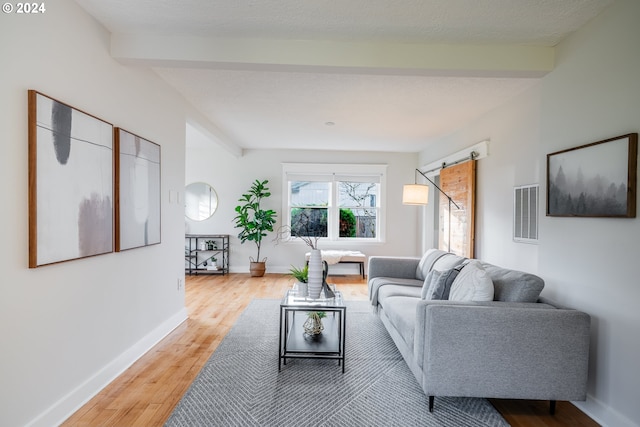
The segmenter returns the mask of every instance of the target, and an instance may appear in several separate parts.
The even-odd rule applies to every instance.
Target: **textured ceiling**
[[[489,46],[553,46],[601,12],[612,0],[271,0],[152,0],[76,0],[115,36],[146,37],[149,54],[139,51],[139,39],[125,38],[120,44],[131,63],[152,67],[196,108],[208,123],[200,123],[212,138],[231,148],[294,148],[415,152],[426,148],[430,141],[450,133],[530,87],[542,73],[538,71],[514,73],[497,60],[502,70],[478,71],[481,62],[473,63],[473,55],[483,56],[480,50],[458,56],[470,63],[458,64],[455,56],[439,64],[412,64],[398,73],[395,52],[406,46],[432,52],[443,45],[463,45],[473,49]],[[268,50],[255,41],[304,41],[299,53],[291,51],[290,44],[270,45]],[[363,63],[351,68],[344,64],[359,60],[358,45],[371,50]],[[319,53],[317,42],[332,41],[325,52]],[[223,51],[225,46],[233,46],[233,61]],[[379,67],[380,57],[393,63],[389,68]],[[371,46],[387,44],[384,55]],[[200,43],[205,46],[196,52],[193,44]],[[438,55],[424,54],[424,62]],[[322,56],[322,65],[314,59]]]
[[[320,148],[337,150],[360,149],[379,151],[419,151],[430,137],[446,134],[453,128],[474,118],[480,109],[490,110],[530,85],[535,79],[488,79],[470,78],[333,74],[214,70],[160,69],[159,74],[171,84],[182,89],[183,93],[208,117],[214,117],[228,136],[237,141],[246,141],[246,148],[258,148],[268,134],[278,136],[268,146],[275,148]],[[191,85],[195,82],[216,82],[200,87]]]

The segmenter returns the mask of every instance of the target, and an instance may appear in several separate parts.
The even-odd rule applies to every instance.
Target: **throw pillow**
[[[436,280],[431,280],[429,288],[427,291],[424,299],[431,300],[445,300],[449,299],[450,290],[453,283],[463,266],[463,264],[454,268],[441,272]]]
[[[536,275],[519,271],[499,267],[482,261],[481,264],[494,283],[494,300],[506,302],[537,302],[541,292],[544,287],[544,280]]]
[[[456,277],[451,286],[449,297],[450,300],[459,301],[492,301],[494,296],[494,287],[491,279],[478,260],[472,260],[466,264],[460,273]]]
[[[442,273],[441,271],[433,270],[431,270],[427,275],[426,279],[424,281],[421,293],[421,297],[424,301],[424,299],[428,299],[427,297],[429,290],[433,284],[437,282],[439,278]]]
[[[449,253],[445,252],[445,254],[434,261],[431,268],[436,270],[445,271],[451,269],[460,265],[468,261],[466,257],[459,256],[453,253]]]
[[[428,274],[432,269],[433,265],[438,259],[447,254],[447,252],[441,250],[435,249],[430,249],[425,252],[420,261],[417,267],[416,272],[416,279],[421,280],[425,280]]]

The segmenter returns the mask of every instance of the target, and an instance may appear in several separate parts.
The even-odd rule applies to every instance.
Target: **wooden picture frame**
[[[121,128],[115,128],[114,133],[116,160],[115,170],[116,188],[116,230],[115,234],[116,242],[116,251],[120,251],[157,244],[161,243],[161,147],[157,144],[140,137]]]
[[[113,252],[113,125],[34,90],[28,90],[29,225],[29,267],[33,268],[65,261]]]
[[[547,216],[574,217],[609,217],[632,218],[636,217],[636,194],[638,133],[632,133],[553,153],[547,155]]]

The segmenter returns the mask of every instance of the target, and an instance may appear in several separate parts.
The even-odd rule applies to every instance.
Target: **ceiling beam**
[[[554,47],[508,45],[432,44],[295,40],[232,39],[111,34],[111,56],[124,63],[160,67],[170,67],[290,71],[337,72],[346,73],[472,77],[542,77],[554,68],[555,52]]]

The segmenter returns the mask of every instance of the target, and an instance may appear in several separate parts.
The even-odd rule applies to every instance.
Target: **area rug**
[[[344,375],[336,360],[308,359],[290,359],[278,372],[278,338],[279,300],[256,300],[251,302],[203,368],[166,422],[166,427],[183,426],[405,426],[462,427],[505,426],[509,425],[486,399],[436,397],[434,412],[429,413],[427,399],[379,319],[371,313],[368,301],[347,302],[346,358]]]

